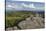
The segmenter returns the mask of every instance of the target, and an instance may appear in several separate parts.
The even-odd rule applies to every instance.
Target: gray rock
[[[40,17],[32,17],[32,19],[30,18],[26,18],[26,20],[19,23],[18,25],[23,29],[32,29],[37,28],[35,29],[39,28],[43,28],[44,26],[44,22],[43,24],[44,19]]]

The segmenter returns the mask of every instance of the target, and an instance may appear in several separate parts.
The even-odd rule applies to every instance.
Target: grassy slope
[[[26,20],[24,19],[28,17],[32,14],[34,14],[32,12],[24,11],[20,11],[18,12],[10,12],[8,13],[7,11],[6,16],[6,27],[11,27],[16,26],[13,24],[16,24],[16,21]]]

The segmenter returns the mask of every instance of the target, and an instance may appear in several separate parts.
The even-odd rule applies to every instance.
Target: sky
[[[44,2],[46,0],[6,0],[9,1],[26,1],[37,2]]]
[[[39,0],[41,1],[37,0],[24,0],[26,1],[22,0],[6,0],[6,9],[10,10],[14,10],[12,9],[17,10],[44,10],[44,0]]]

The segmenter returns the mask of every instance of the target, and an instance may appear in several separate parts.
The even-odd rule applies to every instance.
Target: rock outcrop
[[[30,17],[26,18],[27,19],[20,22],[19,23],[18,25],[22,30],[25,29],[35,29],[44,28],[45,26],[44,22],[45,23],[44,21],[45,19],[37,15],[34,17],[32,14]],[[15,27],[11,28],[7,28],[7,31],[10,30],[14,30],[12,29],[16,30],[19,30],[16,25]]]
[[[34,17],[32,16],[28,18],[26,18],[26,20],[21,22],[18,24],[20,28],[21,26],[21,29],[32,29],[43,28],[44,26],[44,18],[38,16]]]

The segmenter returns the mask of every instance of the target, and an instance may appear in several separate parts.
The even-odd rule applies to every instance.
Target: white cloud
[[[40,10],[38,9],[43,10],[45,8],[43,7],[35,7],[34,4],[30,4],[20,3],[22,4],[17,5],[19,4],[14,4],[10,5],[9,3],[8,7],[7,5],[8,9],[13,9],[11,8],[18,9],[23,9],[21,10],[26,9],[31,9],[32,8],[34,10],[38,10],[36,9]]]
[[[27,8],[33,8],[35,7],[31,4],[27,5],[23,3],[19,5],[16,4],[12,5],[14,4],[10,5],[10,4],[6,6],[10,8],[15,8],[15,9],[19,8],[19,9],[24,7]]]
[[[25,7],[29,7],[25,4],[24,3],[20,4]]]
[[[12,7],[12,5],[8,5],[7,7]]]
[[[23,6],[29,8],[35,8],[34,4],[29,4],[29,5],[22,3]]]
[[[30,8],[35,8],[34,4],[30,4],[29,7]]]

